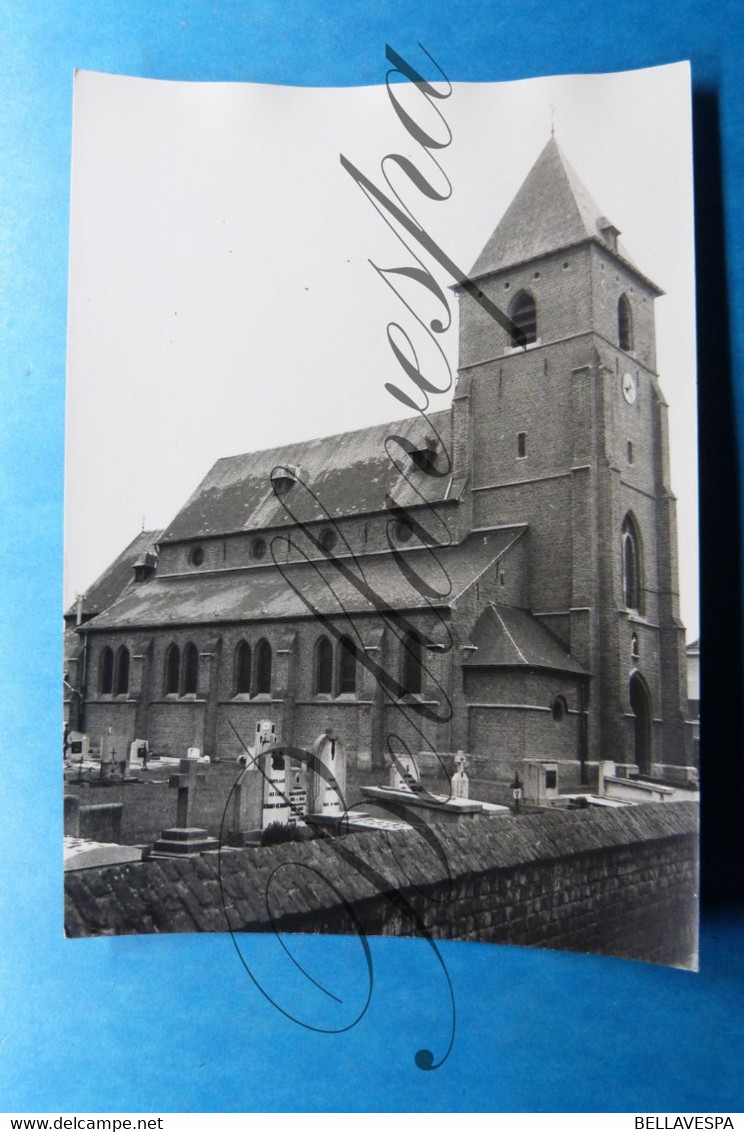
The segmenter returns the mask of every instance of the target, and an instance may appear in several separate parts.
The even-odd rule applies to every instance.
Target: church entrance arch
[[[652,719],[650,694],[643,677],[636,671],[630,678],[629,687],[630,706],[634,716],[634,762],[639,768],[640,775],[649,775],[651,771],[652,758],[651,739],[651,723]]]

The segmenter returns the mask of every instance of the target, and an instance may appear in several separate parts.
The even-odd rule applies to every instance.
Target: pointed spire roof
[[[470,278],[474,279],[590,239],[596,240],[608,247],[639,274],[638,270],[617,244],[618,229],[602,213],[551,135],[540,155],[479,256],[470,273]]]

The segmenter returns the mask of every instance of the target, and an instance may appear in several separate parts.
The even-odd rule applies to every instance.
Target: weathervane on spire
[[[555,106],[551,102],[551,139],[555,134]]]

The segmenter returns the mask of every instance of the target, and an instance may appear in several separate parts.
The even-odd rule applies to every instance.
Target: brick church
[[[271,718],[283,743],[307,748],[328,727],[342,738],[352,765],[382,769],[391,752],[413,752],[425,767],[458,750],[466,751],[473,776],[507,783],[524,757],[556,759],[565,783],[591,782],[591,768],[601,757],[638,765],[642,774],[667,775],[688,762],[684,630],[679,619],[675,509],[669,474],[666,404],[656,374],[654,300],[661,292],[625,255],[616,225],[601,213],[551,137],[478,258],[469,276],[506,317],[503,327],[468,294],[461,294],[459,372],[451,409],[394,423],[218,461],[165,531],[140,535],[68,615],[67,674],[71,725],[91,734],[91,747],[145,737],[156,754],[183,755],[190,746],[220,760],[237,757],[260,719]]]

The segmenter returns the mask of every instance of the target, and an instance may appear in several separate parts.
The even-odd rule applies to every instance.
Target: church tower
[[[670,486],[666,405],[656,374],[654,299],[663,292],[625,255],[617,225],[600,211],[551,137],[474,265],[469,277],[512,321],[511,331],[503,328],[468,295],[461,296],[459,377],[455,400],[455,420],[467,404],[470,424],[472,523],[474,531],[526,523],[519,604],[552,633],[587,675],[588,700],[582,705],[587,759],[634,763],[647,775],[687,763],[684,633],[679,617],[675,500]]]

